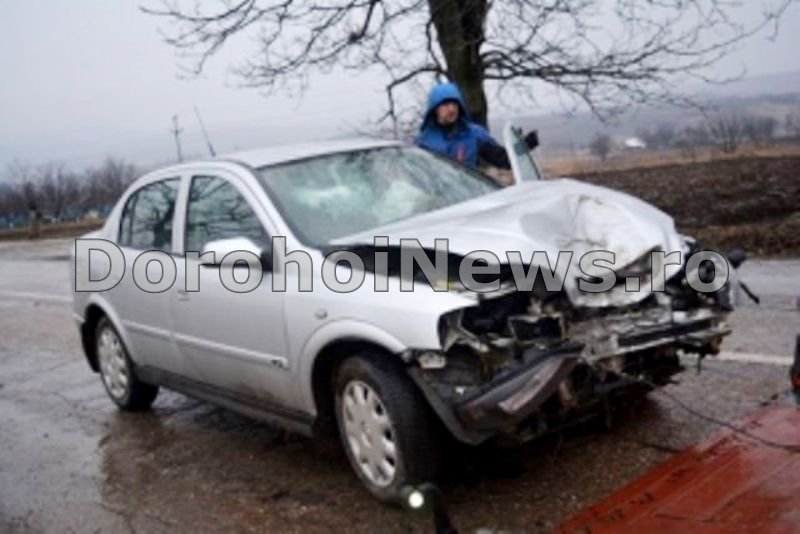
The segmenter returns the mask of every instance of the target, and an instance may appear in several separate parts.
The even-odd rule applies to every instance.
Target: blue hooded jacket
[[[416,139],[416,145],[437,152],[471,166],[476,166],[478,162],[479,147],[483,144],[497,144],[485,128],[471,121],[465,107],[463,99],[457,86],[452,83],[443,83],[434,87],[429,94],[427,107],[420,132]],[[458,123],[452,128],[446,129],[441,127],[436,121],[435,110],[439,105],[448,100],[456,101],[460,109]]]

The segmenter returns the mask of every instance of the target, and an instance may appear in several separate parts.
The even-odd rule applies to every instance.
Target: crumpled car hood
[[[571,251],[573,255],[564,288],[574,305],[599,306],[620,305],[639,301],[651,294],[648,286],[635,293],[614,290],[600,294],[585,294],[577,288],[578,263],[581,256],[596,249],[615,253],[615,270],[629,265],[653,249],[663,250],[667,253],[683,250],[683,240],[676,230],[672,218],[648,203],[624,193],[570,179],[557,179],[523,183],[476,199],[337,240],[334,244],[373,244],[373,236],[388,236],[391,244],[399,244],[400,239],[415,238],[426,248],[434,249],[434,239],[447,238],[449,252],[465,255],[476,250],[490,250],[505,264],[507,251],[519,251],[525,261],[536,251],[545,251],[554,267],[560,251]],[[680,271],[680,265],[666,266],[666,279]]]

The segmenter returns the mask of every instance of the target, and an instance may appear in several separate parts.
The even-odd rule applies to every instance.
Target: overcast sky
[[[169,130],[172,115],[178,113],[184,129],[184,152],[197,155],[205,151],[192,108],[198,106],[219,152],[277,143],[320,138],[345,132],[379,115],[384,101],[380,80],[372,76],[333,75],[314,79],[302,100],[282,96],[265,98],[254,90],[238,89],[226,69],[235,57],[248,55],[248,43],[240,42],[214,61],[202,79],[181,80],[174,51],[160,40],[157,30],[159,21],[140,12],[136,1],[82,0],[0,0],[0,170],[15,158],[37,164],[54,159],[76,167],[94,164],[109,154],[144,164],[174,160],[174,146]],[[719,67],[725,73],[745,66],[750,76],[800,69],[800,4],[790,7],[776,43],[759,37],[742,46],[740,52]]]

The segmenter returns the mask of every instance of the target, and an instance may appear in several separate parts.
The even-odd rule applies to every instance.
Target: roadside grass
[[[100,219],[93,219],[64,223],[44,223],[40,224],[39,239],[75,237],[98,229],[103,226],[104,220]],[[11,229],[0,230],[0,241],[13,241],[26,240],[30,239],[30,230],[28,226]]]

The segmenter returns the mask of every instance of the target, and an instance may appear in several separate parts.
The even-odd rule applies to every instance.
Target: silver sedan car
[[[504,188],[486,175],[420,149],[395,142],[338,141],[253,151],[168,167],[139,178],[120,198],[101,230],[76,240],[74,263],[74,312],[90,367],[99,374],[110,398],[123,410],[147,410],[162,386],[310,436],[337,432],[355,472],[373,496],[388,502],[397,501],[408,486],[436,479],[442,469],[442,445],[454,439],[472,445],[496,439],[525,441],[598,410],[610,397],[663,385],[681,369],[678,351],[714,354],[725,334],[731,282],[716,291],[700,292],[690,282],[708,278],[703,266],[686,259],[699,245],[676,232],[672,218],[650,205],[622,193],[566,179],[540,180],[538,169],[513,129],[505,133],[515,184]],[[615,267],[605,269],[623,280],[609,283],[596,263],[576,260],[599,249],[613,254]],[[653,252],[684,256],[663,266],[659,285],[650,259]],[[478,251],[480,257],[470,283],[463,280],[465,258]],[[579,282],[604,285],[603,291],[590,291]],[[565,266],[555,259],[564,253],[575,259]],[[518,274],[542,269],[520,283]],[[115,277],[102,288],[85,287]]]

